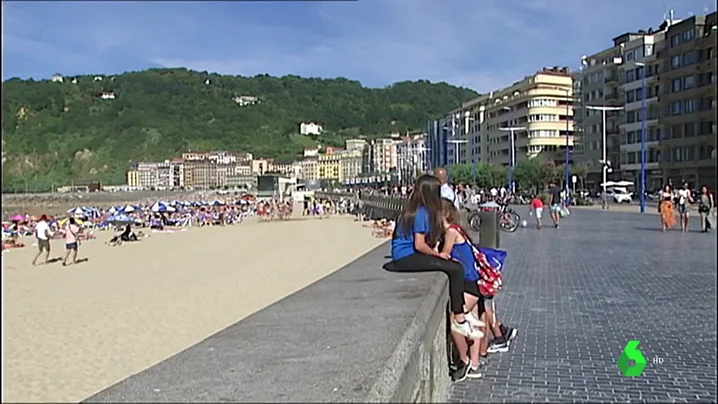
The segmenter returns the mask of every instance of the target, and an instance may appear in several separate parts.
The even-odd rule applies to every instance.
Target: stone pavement
[[[509,252],[505,272],[505,287],[496,299],[497,313],[505,323],[519,329],[518,338],[512,343],[510,352],[491,355],[484,379],[468,380],[452,385],[448,402],[717,402],[717,356],[716,233],[699,234],[697,219],[692,219],[692,232],[684,234],[677,230],[661,232],[657,216],[575,209],[572,215],[562,222],[560,229],[520,229],[514,234],[502,233],[501,246]],[[629,340],[640,340],[639,348],[648,362],[642,375],[635,377],[623,377],[615,363]]]

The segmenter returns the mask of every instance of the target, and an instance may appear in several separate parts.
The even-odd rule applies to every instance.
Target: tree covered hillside
[[[120,184],[130,161],[167,159],[187,150],[226,150],[249,151],[261,156],[288,157],[297,155],[310,140],[295,136],[299,122],[321,122],[329,133],[321,138],[327,143],[341,143],[345,138],[362,134],[370,137],[424,128],[427,120],[437,117],[476,95],[473,91],[444,83],[402,82],[383,89],[365,88],[358,82],[345,79],[323,79],[288,76],[279,78],[262,75],[254,77],[227,76],[177,69],[153,69],[99,78],[92,76],[64,77],[64,82],[11,79],[3,83],[3,191],[19,189],[44,190],[58,184],[96,180]],[[241,107],[232,99],[237,96],[258,96],[260,104]],[[102,93],[113,93],[116,99],[101,99]]]

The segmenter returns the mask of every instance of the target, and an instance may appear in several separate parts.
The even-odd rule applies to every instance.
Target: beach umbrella
[[[132,205],[126,205],[120,209],[120,212],[127,213],[129,213],[141,210],[140,208]]]
[[[109,216],[105,221],[109,223],[117,225],[122,224],[131,224],[135,222],[136,221],[132,218],[126,215],[122,214],[116,214],[118,215]]]
[[[116,207],[114,206],[108,209],[108,213],[113,214],[114,214],[119,211],[120,207]]]
[[[68,214],[76,216],[86,216],[87,214],[85,208],[81,207],[77,207],[67,211]]]
[[[163,202],[158,201],[149,208],[153,212],[172,212],[176,209],[168,205]]]
[[[224,202],[223,202],[219,200],[214,200],[212,203],[213,206],[220,206],[224,205]]]
[[[57,219],[57,224],[62,227],[66,225],[69,219],[69,217],[66,217],[58,220]],[[82,219],[75,217],[75,220],[78,225],[82,225],[84,222]]]
[[[10,217],[9,220],[13,222],[21,222],[26,220],[26,216],[17,214]]]

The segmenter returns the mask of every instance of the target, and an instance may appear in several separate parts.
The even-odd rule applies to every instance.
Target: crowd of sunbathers
[[[261,221],[284,220],[288,220],[293,215],[293,200],[285,201],[280,201],[273,199],[272,200],[262,201],[258,202],[256,206],[256,213],[259,217]]]
[[[78,240],[86,240],[95,238],[93,230],[112,230],[120,232],[109,241],[108,245],[120,245],[124,242],[138,241],[147,236],[142,232],[136,233],[132,232],[133,227],[148,228],[154,231],[176,231],[189,226],[202,226],[225,225],[241,223],[244,218],[255,214],[257,205],[253,198],[233,201],[216,200],[212,201],[189,200],[166,202],[155,201],[154,203],[146,202],[135,205],[116,206],[107,209],[92,207],[79,207],[69,210],[63,215],[55,217],[46,215],[46,222],[52,239],[60,239],[64,237],[66,225],[69,218],[73,218],[81,230],[78,234]],[[12,215],[8,221],[2,223],[2,250],[13,248],[24,247],[22,237],[34,235],[37,224],[41,221],[39,216],[25,215]]]

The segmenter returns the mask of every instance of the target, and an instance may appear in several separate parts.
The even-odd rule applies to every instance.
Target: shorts
[[[559,204],[552,204],[551,207],[551,211],[557,213],[561,211],[561,205]]]
[[[543,210],[542,206],[541,208],[535,208],[535,213],[536,217],[540,219],[542,215]]]
[[[77,242],[74,242],[70,243],[66,243],[66,249],[69,250],[77,250],[78,248],[78,244]]]
[[[38,239],[38,247],[40,252],[45,251],[45,250],[49,252],[50,250],[50,241],[48,240]]]
[[[464,283],[464,293],[477,297],[481,297],[481,295],[478,288],[478,284],[477,281],[471,281],[465,280]]]
[[[686,204],[678,204],[677,207],[678,213],[681,215],[687,215],[689,214],[689,210]]]

